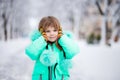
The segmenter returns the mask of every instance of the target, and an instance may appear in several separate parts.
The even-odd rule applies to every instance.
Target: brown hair
[[[52,16],[46,16],[48,17],[43,17],[40,22],[38,28],[38,29],[41,33],[45,32],[45,30],[49,27],[54,27],[57,31],[58,29],[58,33],[63,30],[62,29],[60,26],[60,24],[58,20],[58,19]],[[58,43],[58,41],[55,42],[57,47],[61,50],[62,48]]]
[[[49,17],[43,17],[40,22],[38,28],[38,29],[41,33],[46,30],[46,28],[50,27],[48,26],[53,27],[58,30],[60,29],[60,24],[57,18],[56,18],[52,16],[47,16]],[[41,30],[42,28],[42,32]]]

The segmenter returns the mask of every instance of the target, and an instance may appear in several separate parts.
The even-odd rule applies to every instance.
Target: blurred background
[[[64,31],[70,31],[74,34],[76,42],[78,42],[81,51],[73,60],[75,64],[75,65],[71,71],[71,79],[69,80],[120,80],[120,53],[119,55],[120,49],[120,0],[0,0],[0,53],[0,59],[2,59],[0,62],[0,80],[30,80],[32,72],[32,68],[34,67],[34,62],[29,59],[25,54],[24,50],[26,46],[30,43],[30,35],[32,31],[38,28],[39,21],[40,21],[42,17],[47,16],[55,16],[59,20]]]

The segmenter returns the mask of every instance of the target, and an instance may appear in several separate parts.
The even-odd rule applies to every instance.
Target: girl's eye
[[[49,31],[44,31],[48,33],[51,31],[47,30]]]
[[[57,30],[54,30],[55,33]]]

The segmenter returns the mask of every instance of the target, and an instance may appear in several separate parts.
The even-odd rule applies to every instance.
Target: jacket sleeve
[[[36,60],[39,56],[41,53],[45,48],[47,44],[43,37],[44,36],[40,36],[39,38],[35,40],[29,45],[27,46],[29,47],[26,47],[25,51],[28,56],[33,60]]]
[[[72,41],[74,40],[70,38],[66,35],[62,35],[58,42],[62,47],[65,53],[67,59],[71,59],[72,58],[78,53],[79,53],[80,49],[79,51],[79,47],[76,42]]]

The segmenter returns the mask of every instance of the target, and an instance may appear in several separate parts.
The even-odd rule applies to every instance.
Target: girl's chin
[[[48,41],[53,42],[54,42],[58,39],[51,39]]]
[[[48,40],[51,42],[55,42],[57,40]]]

